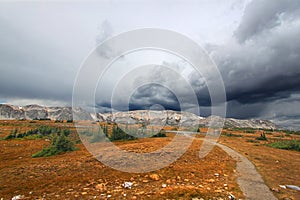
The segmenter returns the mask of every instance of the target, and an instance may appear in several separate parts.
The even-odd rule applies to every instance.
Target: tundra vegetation
[[[109,125],[103,124],[96,130],[88,129],[81,132],[80,131],[80,135],[89,139],[87,140],[91,143],[101,142],[109,140],[110,141],[132,140],[134,140],[139,138],[152,137],[166,137],[166,131],[162,129],[157,131],[157,130],[152,127],[153,128],[148,128],[144,125],[138,126],[133,125],[129,126],[128,124],[124,125],[119,125],[113,124]]]
[[[20,140],[29,139],[29,140],[36,139],[48,139],[50,142],[49,146],[44,148],[40,151],[32,155],[32,157],[50,156],[72,151],[76,150],[75,144],[81,141],[76,134],[72,134],[71,129],[53,126],[35,126],[36,128],[21,132],[19,128],[14,128],[7,136],[2,139],[7,140],[16,139]],[[147,124],[130,125],[126,124],[117,125],[113,123],[110,124],[106,123],[99,123],[100,127],[96,130],[88,129],[79,133],[82,137],[87,139],[90,143],[105,142],[110,141],[135,140],[139,138],[152,137],[152,138],[159,137],[167,137],[166,130],[151,126]],[[247,138],[246,141],[254,143],[259,143],[259,141],[265,141],[264,145],[274,148],[299,151],[300,147],[299,140],[294,139],[292,135],[299,135],[299,132],[295,131],[281,130],[258,129],[246,128],[226,128],[222,131],[222,135],[229,137],[235,137],[239,138],[251,136],[251,138]],[[196,127],[185,128],[185,131],[200,132],[204,127],[200,125]],[[61,123],[60,124],[70,123],[74,121],[60,121],[56,120],[55,124]],[[289,140],[274,140],[274,138],[289,138]],[[179,128],[175,126],[169,130],[179,130]],[[273,131],[281,134],[273,135]]]
[[[32,155],[32,157],[46,157],[55,155],[70,151],[74,151],[76,149],[72,140],[70,136],[71,131],[68,129],[61,129],[57,127],[43,126],[41,126],[34,129],[31,129],[20,134],[18,129],[14,129],[9,135],[4,138],[5,140],[16,139],[38,139],[45,138],[50,140],[51,142],[49,147],[44,148],[40,151]]]

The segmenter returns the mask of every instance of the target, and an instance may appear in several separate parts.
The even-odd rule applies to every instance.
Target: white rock
[[[300,191],[300,187],[293,185],[286,185],[287,188],[295,190]]]
[[[279,185],[280,188],[286,189],[286,186],[284,185]]]
[[[125,183],[121,185],[125,188],[131,189],[131,188],[133,184],[132,182],[125,182]]]
[[[15,196],[11,199],[14,200],[20,200],[26,197],[23,195],[18,195],[16,196]]]
[[[235,196],[230,193],[229,194],[228,198],[231,200],[235,200],[236,199]]]

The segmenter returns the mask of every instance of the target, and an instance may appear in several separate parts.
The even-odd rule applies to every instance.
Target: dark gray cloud
[[[299,103],[294,102],[293,106],[296,113],[286,112],[279,112],[274,106],[275,101],[277,106],[286,105],[286,101],[292,98],[292,95],[300,92],[300,43],[297,41],[300,34],[300,5],[299,1],[276,1],[259,0],[251,2],[246,8],[244,15],[231,40],[223,45],[211,45],[209,49],[221,72],[225,84],[228,103],[228,109],[227,116],[232,117],[245,119],[250,118],[266,118],[271,119],[279,123],[283,119],[287,125],[286,119],[290,118],[293,122],[300,116]],[[154,104],[159,101],[164,105],[168,105],[171,101],[176,102],[175,97],[171,95],[156,97],[157,88],[150,86],[141,88],[138,92],[133,95],[131,104],[132,108],[144,108],[142,102],[146,105]],[[199,74],[193,73],[188,76],[191,84],[197,95],[200,107],[209,108],[210,104],[210,99],[207,87],[203,78]],[[159,71],[148,78],[163,83],[170,82],[175,78],[167,76]],[[204,115],[210,115],[209,109],[205,109]],[[173,104],[178,106],[172,109],[180,110],[178,104]],[[161,91],[159,93],[163,94],[165,92]],[[295,103],[298,107],[294,107]]]
[[[230,4],[217,1],[212,1],[206,4],[195,1],[186,5],[166,3],[159,9],[158,2],[142,5],[132,6],[119,3],[111,5],[106,3],[95,4],[87,6],[80,3],[70,6],[66,4],[43,6],[39,4],[30,4],[24,9],[24,5],[1,3],[0,12],[0,102],[22,102],[22,99],[33,100],[64,102],[71,104],[72,90],[78,68],[91,49],[113,34],[144,27],[157,27],[177,30],[187,35],[199,36],[200,40],[207,42],[206,48],[218,66],[224,81],[228,103],[228,116],[238,118],[264,118],[271,119],[280,124],[290,127],[298,127],[300,112],[299,100],[300,88],[300,0],[253,0],[244,8],[245,1],[232,0]],[[197,104],[191,101],[191,94],[178,75],[157,68],[151,71],[142,71],[140,79],[136,77],[129,77],[121,83],[120,95],[113,106],[110,101],[112,86],[115,82],[113,78],[120,70],[110,71],[114,76],[108,77],[106,87],[97,97],[97,106],[103,111],[110,111],[112,107],[119,110],[133,109],[144,109],[153,105],[158,104],[167,109],[179,110],[183,108],[193,111],[195,106],[200,106],[201,114],[205,116],[210,115],[210,96],[207,86],[207,81],[214,81],[212,77],[203,78],[200,74],[192,72],[185,74],[186,67],[180,63],[166,61],[166,65],[172,66],[185,76],[197,95]],[[141,79],[155,82],[162,85],[150,83],[134,90],[134,86],[139,85]],[[124,102],[124,93],[131,94],[129,102]],[[109,49],[99,54],[110,57]],[[175,18],[180,10],[182,19]],[[163,85],[172,86],[172,91]],[[170,7],[170,12],[163,12]],[[224,11],[223,7],[232,9]],[[211,13],[219,13],[213,17]]]
[[[278,0],[272,1],[260,0],[256,0],[249,3],[246,9],[241,23],[235,32],[235,35],[239,42],[244,42],[265,32],[269,32],[272,29],[282,24],[284,20],[294,20],[295,17],[299,16],[299,10],[300,2],[296,0]]]
[[[131,97],[129,104],[129,110],[150,109],[154,105],[159,105],[166,110],[177,110],[177,111],[181,110],[180,108],[180,104],[175,94],[166,88],[161,85],[155,84],[151,84],[140,87],[136,91]]]
[[[219,67],[223,77],[226,89],[229,108],[228,109],[228,116],[241,118],[258,117],[267,117],[279,122],[282,117],[278,110],[270,105],[274,105],[274,102],[279,105],[287,104],[284,102],[290,99],[292,95],[300,92],[300,43],[298,42],[300,33],[300,2],[295,0],[287,1],[274,1],[259,0],[251,2],[246,8],[245,13],[240,24],[235,32],[234,36],[230,42],[222,46],[212,46],[212,55]],[[300,112],[298,103],[295,109],[297,114],[293,114],[288,112],[284,113],[285,118],[297,118]]]

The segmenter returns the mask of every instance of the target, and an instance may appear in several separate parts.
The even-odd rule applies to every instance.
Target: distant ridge
[[[79,108],[72,111],[72,107],[48,107],[37,105],[18,106],[6,104],[0,104],[0,119],[15,119],[20,120],[24,119],[29,120],[37,119],[39,120],[43,119],[60,120],[72,120],[73,118],[73,114],[80,116],[81,119],[88,120],[92,120],[91,114],[87,112],[82,109]]]
[[[100,113],[92,114],[80,108],[72,109],[72,107],[49,107],[37,105],[18,106],[6,104],[0,104],[0,120],[7,120],[11,119],[22,120],[22,119],[31,120],[37,119],[38,120],[44,119],[57,120],[73,120],[73,115],[83,120],[93,120],[111,122],[121,123],[138,124],[146,122],[153,125],[158,125],[191,126],[197,124],[207,127],[212,119],[222,121],[223,119],[217,116],[210,116],[206,118],[198,116],[192,113],[167,110],[162,111],[146,110],[140,110],[124,112],[106,113]],[[224,126],[230,128],[242,128],[265,129],[278,129],[281,128],[269,120],[256,120],[258,119],[243,120],[231,118],[227,118],[225,121]]]

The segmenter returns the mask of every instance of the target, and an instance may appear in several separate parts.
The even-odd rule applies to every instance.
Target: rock
[[[83,195],[87,195],[89,193],[85,192],[80,193]]]
[[[169,179],[167,180],[166,181],[167,184],[171,184],[173,182]]]
[[[219,173],[217,173],[213,174],[217,177],[219,177]]]
[[[131,188],[133,184],[132,182],[125,182],[121,185],[125,188],[131,189]]]
[[[150,180],[145,180],[147,179],[141,181],[144,183],[148,183],[149,181]]]
[[[189,182],[189,179],[184,179],[185,182]]]
[[[111,195],[107,195],[107,198],[111,198],[113,196]]]
[[[25,198],[25,196],[23,195],[16,195],[18,196],[14,196],[11,200],[21,200]]]
[[[236,197],[232,194],[230,192],[228,198],[231,200],[236,200]]]
[[[279,185],[280,188],[286,189],[286,186],[284,185]]]
[[[148,177],[151,177],[149,178],[156,181],[160,180],[160,176],[157,174],[152,174]]]
[[[162,188],[166,188],[168,186],[166,184],[162,184]]]
[[[209,179],[208,182],[210,183],[214,183],[216,181],[213,179]]]
[[[287,188],[295,190],[300,191],[300,187],[293,185],[286,185]]]
[[[271,188],[272,191],[279,193],[280,192],[278,188]]]
[[[96,185],[96,189],[97,189],[101,192],[108,190],[107,189],[106,185],[103,183],[98,184]]]

